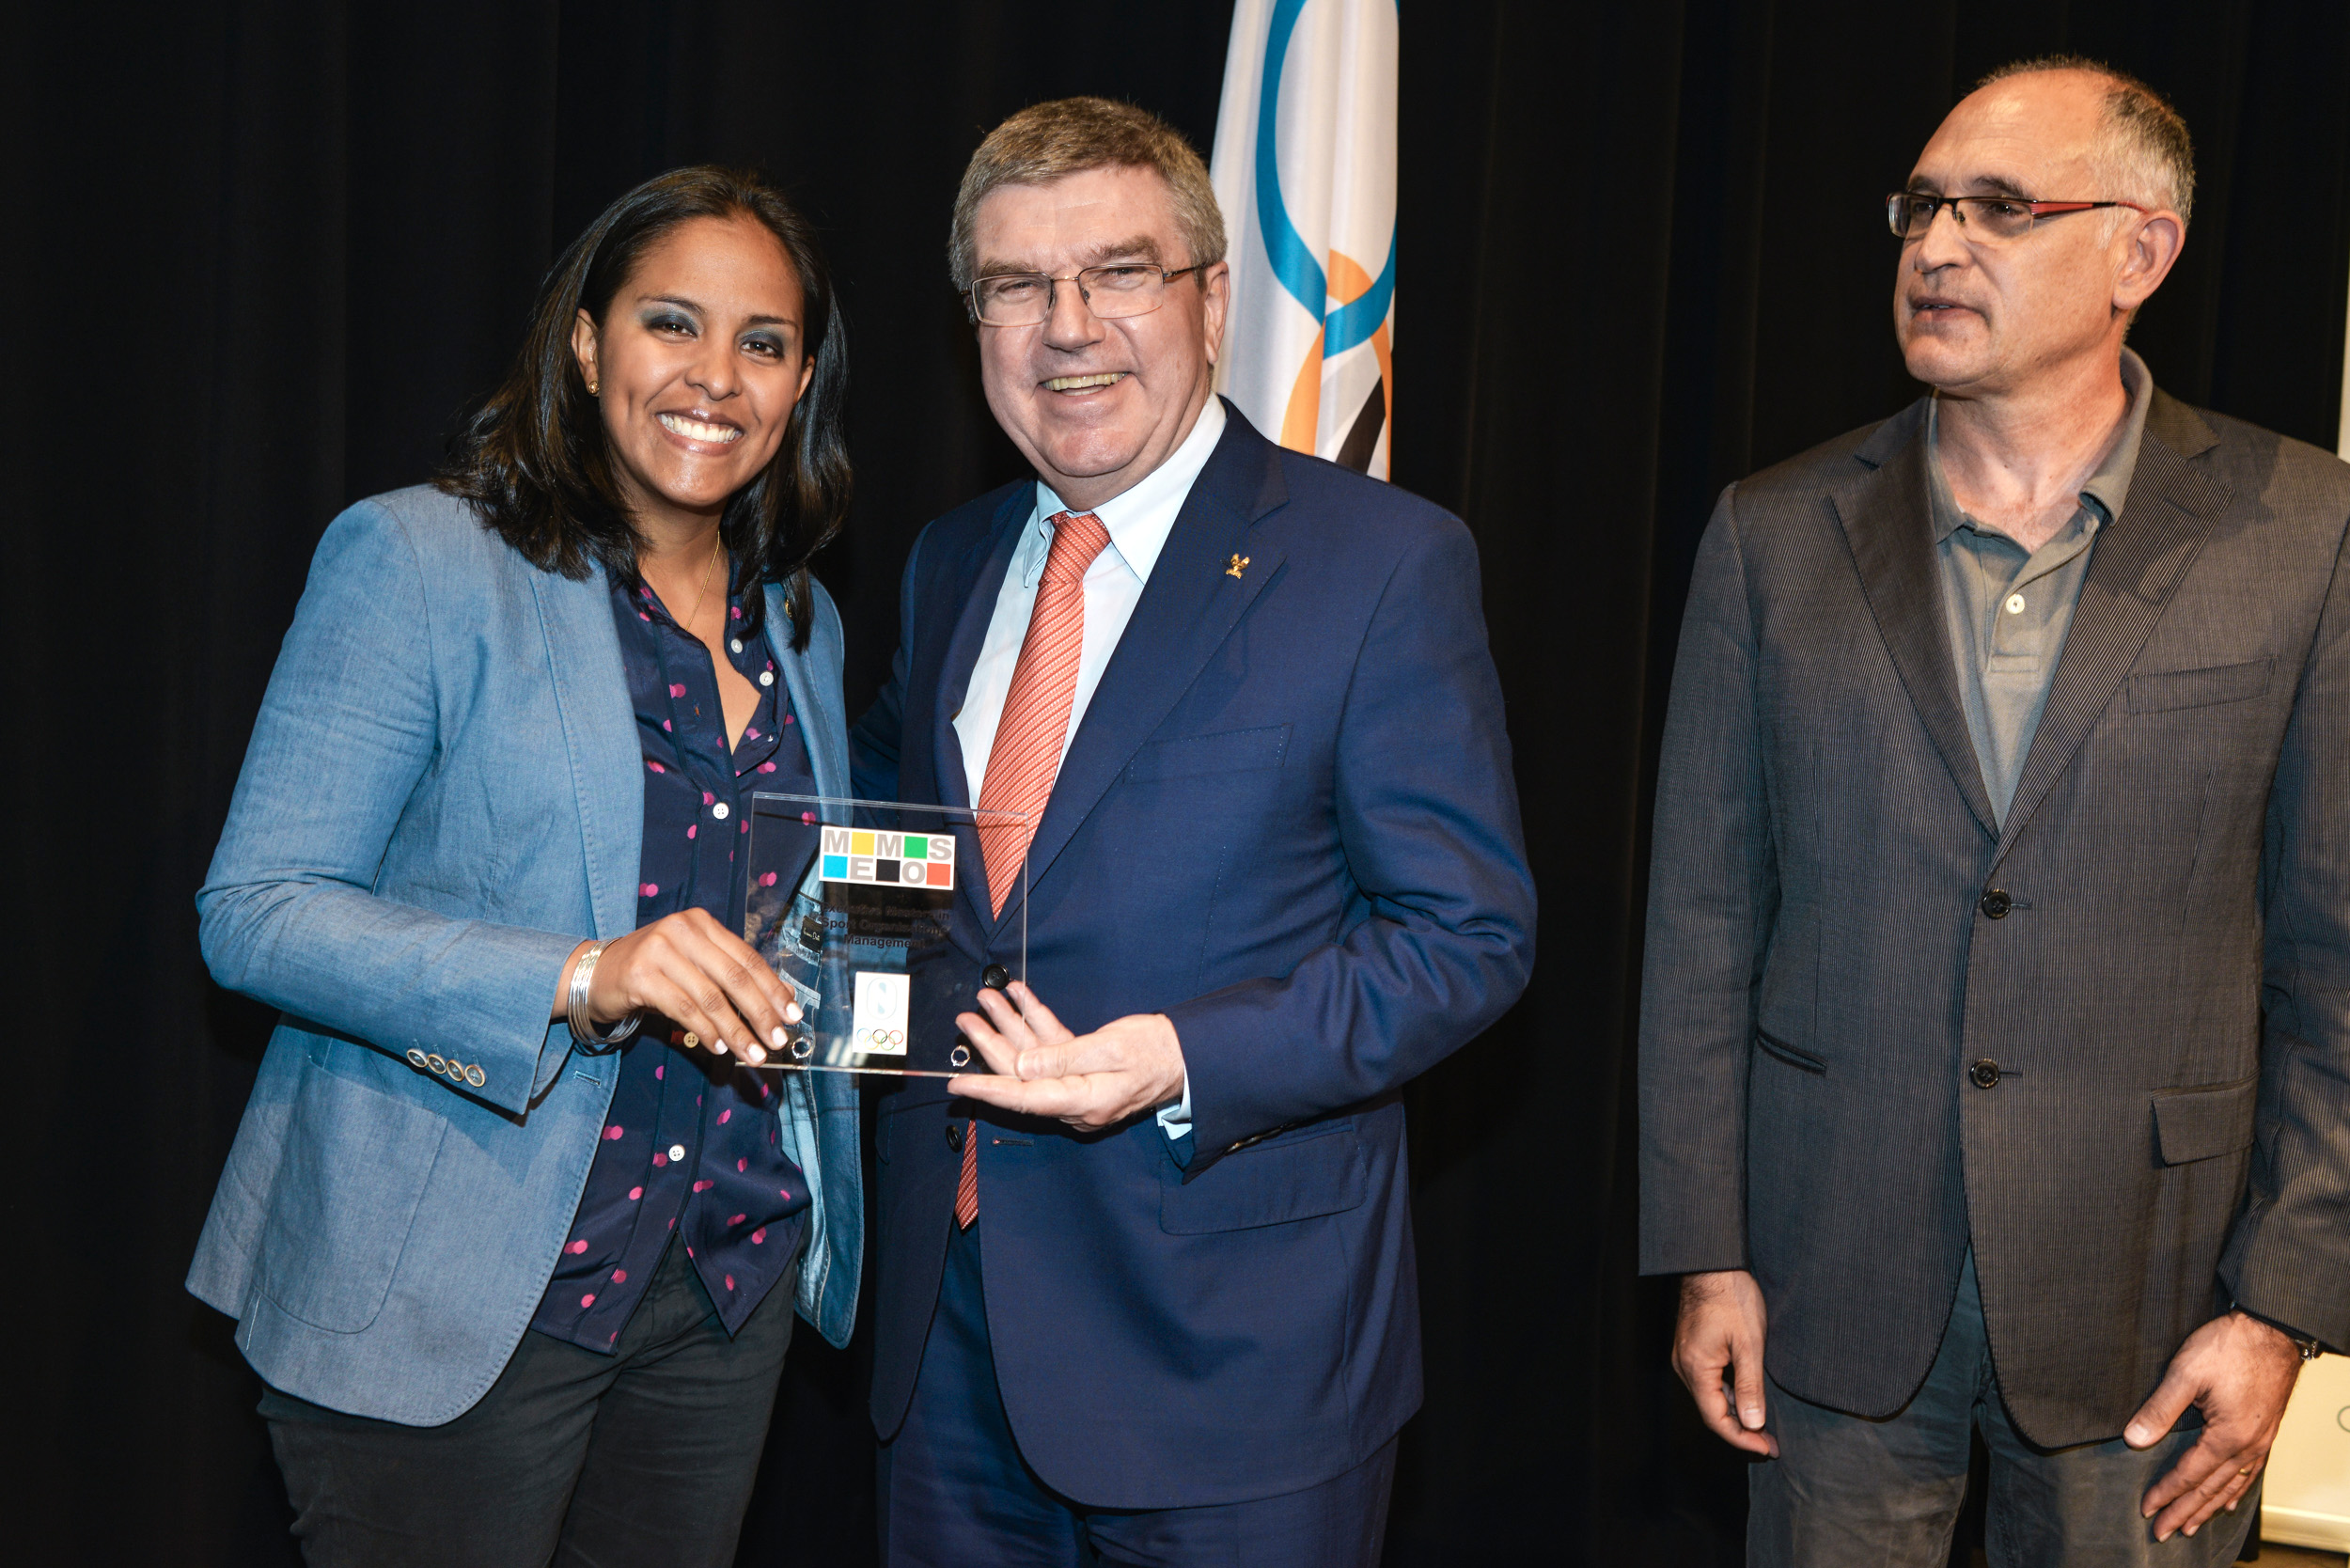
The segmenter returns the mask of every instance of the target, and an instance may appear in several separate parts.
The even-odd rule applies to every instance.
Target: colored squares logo
[[[819,878],[823,881],[857,885],[906,886],[950,889],[954,885],[954,839],[946,834],[915,834],[825,827],[822,831]]]

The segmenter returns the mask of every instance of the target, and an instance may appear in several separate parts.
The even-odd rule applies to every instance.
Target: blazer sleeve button
[[[2013,906],[2013,901],[2009,893],[2002,889],[1994,888],[1984,892],[1980,901],[1980,908],[1984,916],[1994,920],[2007,917]]]
[[[464,1074],[465,1080],[471,1087],[481,1088],[486,1080],[486,1074],[478,1065],[468,1065]]]
[[[412,1047],[406,1053],[406,1059],[413,1065],[419,1068],[428,1067],[429,1063],[426,1053],[421,1048]]]

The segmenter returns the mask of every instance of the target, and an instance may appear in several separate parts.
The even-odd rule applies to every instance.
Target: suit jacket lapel
[[[2190,460],[2216,444],[2216,436],[2191,409],[2156,391],[2123,514],[2096,540],[2059,664],[1999,839],[1998,855],[2003,857],[2064,772],[2112,698],[2203,544],[2232,493],[2190,464]]]
[[[841,650],[831,638],[820,617],[813,625],[807,649],[796,651],[790,646],[792,630],[789,598],[782,584],[766,584],[765,636],[800,722],[802,740],[807,750],[818,793],[827,796],[844,796],[850,792],[845,719],[839,685]]]
[[[1036,886],[1142,744],[1155,731],[1256,598],[1277,573],[1282,554],[1263,541],[1248,540],[1254,522],[1287,501],[1275,447],[1231,410],[1226,431],[1186,498],[1061,765],[1026,860],[1026,885]],[[1017,895],[1006,901],[1002,919],[1014,917],[1023,901]],[[1237,578],[1229,570],[1233,557],[1252,557]]]
[[[1987,839],[1997,837],[1994,814],[1960,698],[1931,525],[1921,401],[1883,426],[1856,455],[1869,469],[1829,491],[1875,621],[1909,698],[1958,790]]]
[[[599,566],[582,582],[534,570],[528,575],[540,616],[578,807],[596,937],[613,939],[634,929],[643,825],[643,772],[606,577]]]
[[[948,602],[961,605],[955,626],[943,647],[930,686],[938,695],[931,706],[934,799],[948,808],[973,807],[964,757],[952,720],[960,713],[1023,526],[1035,506],[1035,486],[1032,482],[1015,486],[999,507],[988,531],[967,550],[948,586]],[[957,829],[957,853],[963,873],[955,879],[983,930],[993,925],[983,861],[975,833],[968,826]],[[925,687],[919,670],[909,681],[916,692]]]

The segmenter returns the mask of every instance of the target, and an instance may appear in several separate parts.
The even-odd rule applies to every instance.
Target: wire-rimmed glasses
[[[965,296],[975,321],[985,325],[1005,327],[1039,324],[1050,319],[1058,282],[1073,282],[1094,317],[1104,321],[1153,313],[1163,306],[1168,283],[1200,269],[1197,266],[1170,270],[1151,263],[1129,261],[1089,267],[1066,277],[1036,273],[997,274],[975,278]]]
[[[1891,234],[1904,241],[1924,237],[1941,208],[1948,206],[1969,239],[2009,242],[2028,234],[2041,218],[2068,212],[2123,206],[2144,213],[2152,209],[2130,201],[2037,201],[2004,196],[1947,196],[1921,191],[1891,192],[1887,198],[1887,218]]]

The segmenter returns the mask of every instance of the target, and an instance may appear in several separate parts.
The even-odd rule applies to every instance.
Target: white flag
[[[1233,295],[1216,382],[1253,424],[1277,442],[1388,478],[1393,392],[1391,348],[1395,260],[1398,0],[1237,0],[1214,144],[1212,176],[1228,228]]]

